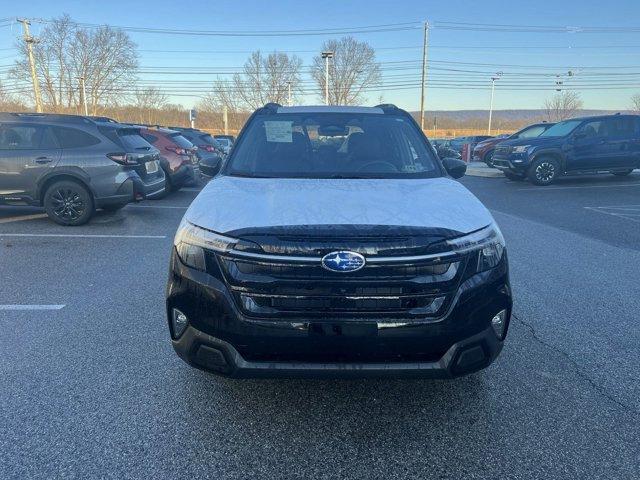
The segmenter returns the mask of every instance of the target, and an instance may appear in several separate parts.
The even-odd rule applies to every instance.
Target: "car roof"
[[[96,121],[86,117],[78,115],[56,114],[41,113],[21,112],[14,113],[12,112],[0,112],[0,121],[11,122],[53,123],[79,126],[77,125],[91,126],[96,124]]]
[[[580,121],[595,120],[609,118],[617,118],[630,117],[639,118],[640,116],[635,114],[625,114],[615,113],[617,114],[600,115],[596,115],[580,117],[569,118],[562,121],[578,120]]]
[[[277,113],[338,113],[369,114],[384,114],[384,110],[379,107],[344,106],[328,105],[317,105],[315,106],[295,106],[285,107],[281,106],[277,108]]]

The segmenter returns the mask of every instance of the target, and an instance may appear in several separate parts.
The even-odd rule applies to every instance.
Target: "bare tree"
[[[259,51],[254,51],[245,63],[241,74],[235,74],[231,80],[218,79],[214,84],[213,90],[209,96],[205,98],[206,102],[218,106],[226,106],[231,111],[238,111],[243,108],[252,110],[271,102],[286,104],[288,99],[289,84],[291,89],[292,100],[300,96],[300,89],[302,60],[295,55],[291,55],[281,52],[274,52],[265,56]]]
[[[81,97],[79,93],[80,77],[85,79],[88,103],[92,114],[96,114],[99,106],[112,104],[126,95],[135,77],[137,66],[136,46],[125,32],[105,26],[94,29],[84,29],[79,27],[67,14],[45,26],[34,47],[34,56],[44,101],[48,108],[55,111],[76,108],[80,106]],[[25,43],[21,41],[18,45],[20,57],[11,72],[12,77],[21,80],[30,79],[30,74]]]
[[[330,60],[329,77],[329,103],[336,105],[350,105],[363,103],[365,99],[363,92],[368,88],[379,84],[381,78],[379,66],[375,58],[375,51],[368,43],[359,41],[350,36],[335,40],[330,40],[323,43],[321,51],[329,51],[335,54]],[[317,85],[319,96],[324,99],[325,85],[325,60],[320,56],[316,56],[310,71]]]
[[[156,87],[145,87],[136,90],[133,95],[133,106],[139,110],[139,114],[140,122],[144,123],[145,122],[150,124],[156,122],[157,113],[168,105],[168,96]]]
[[[546,114],[548,120],[554,122],[561,121],[574,116],[583,106],[583,103],[578,93],[571,91],[563,91],[546,100],[544,106]]]
[[[640,94],[634,94],[631,98],[631,105],[630,109],[636,112],[640,112]]]
[[[0,111],[23,111],[27,108],[22,102],[17,99],[15,95],[5,88],[2,82],[0,80]]]

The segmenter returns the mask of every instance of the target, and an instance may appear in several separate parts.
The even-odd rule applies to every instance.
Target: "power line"
[[[184,29],[153,28],[149,27],[106,25],[78,22],[73,22],[74,25],[85,28],[97,28],[110,27],[130,32],[175,35],[202,36],[241,37],[270,37],[293,36],[318,36],[352,34],[373,33],[412,30],[418,28],[420,22],[410,22],[340,28],[312,29],[282,30],[206,30]],[[54,20],[41,19],[33,19],[33,23],[49,24],[54,23]]]

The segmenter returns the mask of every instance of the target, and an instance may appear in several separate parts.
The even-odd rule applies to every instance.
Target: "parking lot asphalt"
[[[547,188],[495,178],[466,178],[462,180],[492,211],[507,240],[515,299],[514,317],[502,355],[488,370],[452,381],[401,380],[227,380],[193,369],[180,361],[171,348],[164,315],[163,294],[173,233],[196,190],[181,191],[163,200],[132,205],[115,214],[100,213],[90,224],[75,228],[56,227],[33,208],[0,208],[0,271],[3,279],[0,300],[0,478],[488,478],[640,478],[640,330],[637,323],[640,310],[640,225],[632,207],[640,204],[640,174],[626,178],[606,177],[569,179]]]

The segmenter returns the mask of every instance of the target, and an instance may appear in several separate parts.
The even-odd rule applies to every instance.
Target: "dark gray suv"
[[[51,220],[63,225],[78,225],[86,223],[97,209],[116,210],[135,200],[157,197],[163,194],[165,187],[165,175],[159,164],[159,152],[139,135],[138,129],[111,122],[100,122],[75,115],[0,113],[0,204],[32,205],[43,206]]]

